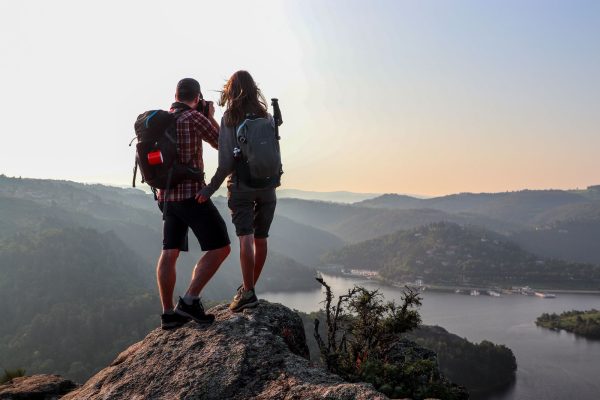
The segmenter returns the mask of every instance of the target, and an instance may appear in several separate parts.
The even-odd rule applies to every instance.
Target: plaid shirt
[[[214,148],[218,150],[218,139],[219,131],[203,114],[180,103],[173,103],[170,110],[171,114],[182,109],[187,109],[180,114],[176,125],[177,137],[177,157],[179,163],[187,164],[193,167],[204,170],[203,158],[202,139]],[[185,180],[173,189],[168,190],[165,199],[165,190],[158,190],[158,201],[182,201],[194,197],[199,190],[205,186],[205,182],[194,181],[190,180]]]

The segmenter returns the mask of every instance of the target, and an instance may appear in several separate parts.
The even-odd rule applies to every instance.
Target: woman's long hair
[[[259,117],[267,117],[267,104],[263,95],[250,74],[247,71],[241,70],[234,73],[224,86],[219,102],[219,106],[226,106],[226,111],[224,115],[224,121],[227,126],[235,126],[241,123],[245,119],[247,114],[254,114]]]

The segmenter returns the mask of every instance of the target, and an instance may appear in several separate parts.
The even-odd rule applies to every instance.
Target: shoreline
[[[369,279],[360,275],[350,275],[332,271],[318,271],[322,273],[346,278],[364,280],[399,289],[404,288],[404,284],[391,282],[381,278],[382,277],[376,277]],[[458,289],[463,290],[470,290],[474,289],[483,290],[497,290],[498,288],[478,286],[456,286],[434,285],[423,285],[426,291],[449,292],[453,292]],[[580,289],[563,289],[541,288],[535,290],[542,292],[557,294],[565,294],[600,295],[600,290]],[[520,293],[515,292],[510,294],[520,295]],[[413,285],[407,285],[411,287],[416,287]]]

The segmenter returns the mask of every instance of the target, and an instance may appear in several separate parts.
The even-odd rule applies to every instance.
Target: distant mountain
[[[398,209],[425,208],[435,209],[449,213],[468,213],[485,215],[492,218],[519,224],[528,224],[535,223],[537,217],[541,214],[556,208],[571,205],[583,204],[591,200],[582,194],[558,190],[524,190],[515,192],[495,193],[464,193],[426,199],[417,199],[405,196],[395,195],[385,195],[358,203],[357,205],[369,207]]]
[[[520,231],[510,235],[510,239],[525,249],[535,254],[545,257],[555,258],[577,262],[600,264],[600,219],[594,220],[574,220],[560,221],[528,230]]]
[[[415,197],[404,195],[389,193],[355,203],[355,205],[360,206],[378,208],[405,209],[421,208],[423,199]]]
[[[87,227],[103,232],[112,232],[145,261],[146,273],[153,278],[157,258],[161,248],[162,224],[160,213],[152,196],[139,190],[117,188],[100,185],[89,185],[66,181],[8,178],[0,176],[0,238],[24,231],[42,229],[48,227]],[[265,268],[271,279],[260,282],[260,290],[298,290],[317,287],[312,277],[315,271],[302,264],[313,266],[320,264],[319,258],[325,251],[342,246],[342,241],[333,234],[277,216],[273,223],[270,241],[270,253]],[[220,300],[228,298],[241,281],[237,241],[225,199],[217,197],[214,201],[227,224],[233,251],[219,272],[206,288],[206,296]],[[197,241],[190,236],[190,252],[181,254],[178,266],[181,276],[188,276],[201,253]],[[183,290],[187,279],[178,279],[178,290]]]
[[[592,186],[588,186],[585,190],[571,190],[570,192],[578,194],[583,196],[591,200],[600,200],[600,185],[590,185]]]
[[[467,213],[453,214],[438,210],[430,209],[400,209],[374,208],[295,199],[281,199],[278,203],[278,213],[298,222],[301,222],[332,233],[345,241],[353,243],[374,238],[403,229],[408,229],[436,222],[444,221],[484,226],[502,233],[523,229],[524,225],[498,220],[479,214],[471,214]]]
[[[278,189],[277,192],[278,198],[293,198],[307,200],[314,200],[341,203],[353,203],[362,201],[368,199],[374,198],[380,195],[379,193],[360,193],[345,191],[337,191],[325,192],[309,191],[294,189]],[[223,196],[227,196],[227,189],[223,187],[216,192],[217,195]]]
[[[549,225],[556,222],[575,221],[600,221],[600,201],[594,200],[593,201],[572,203],[557,207],[541,213],[535,218],[535,225],[540,226]]]
[[[320,192],[292,189],[278,189],[278,196],[281,198],[293,198],[309,200],[316,200],[333,202],[344,203],[352,203],[380,196],[378,193],[358,193],[346,191]]]
[[[329,250],[337,249],[344,243],[354,243],[436,222],[453,222],[462,225],[476,225],[509,236],[526,250],[542,257],[556,257],[575,262],[599,262],[597,245],[593,239],[600,225],[600,201],[594,198],[600,191],[594,186],[585,190],[571,191],[527,191],[487,194],[460,194],[427,199],[395,194],[388,194],[352,205],[324,201],[284,198],[278,190],[279,199],[270,239],[271,248],[283,256],[313,268],[320,264],[320,256]],[[160,249],[161,225],[159,212],[151,195],[136,189],[126,189],[64,181],[9,178],[0,175],[0,236],[22,229],[47,225],[54,226],[82,226],[105,232],[111,230],[148,262],[148,268],[152,270]],[[193,251],[181,256],[182,272],[187,274],[200,251],[192,239]],[[225,198],[216,196],[213,200],[226,220],[231,238],[235,239]],[[209,288],[212,294],[229,291],[234,284],[218,278],[214,288]],[[225,265],[237,270],[234,253]],[[569,224],[569,235],[565,236],[563,224]]]
[[[556,260],[542,259],[524,250],[501,235],[482,228],[461,226],[453,223],[438,223],[396,233],[345,247],[326,256],[324,261],[342,264],[351,268],[378,270],[383,278],[390,281],[412,281],[418,278],[424,279],[427,283],[451,285],[527,285],[538,288],[600,289],[600,267],[587,264],[577,264]]]

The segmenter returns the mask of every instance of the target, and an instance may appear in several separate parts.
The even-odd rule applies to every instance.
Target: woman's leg
[[[254,286],[259,278],[266,260],[267,254],[267,238],[254,238]]]
[[[254,288],[255,278],[255,264],[254,237],[253,233],[246,235],[239,236],[240,246],[240,259],[243,281],[244,290],[249,290]]]

